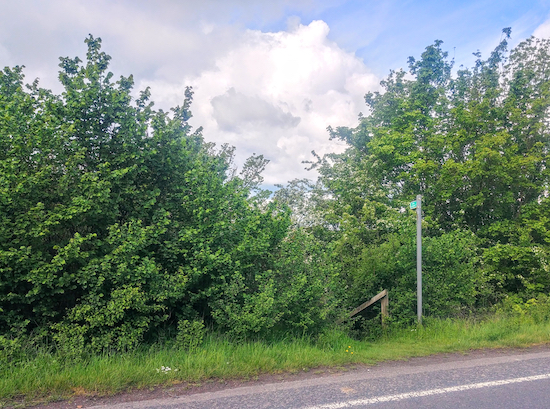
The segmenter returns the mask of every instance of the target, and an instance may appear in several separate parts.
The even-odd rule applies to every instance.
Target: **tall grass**
[[[61,399],[80,394],[106,395],[137,388],[172,385],[183,382],[196,383],[211,379],[249,379],[263,373],[274,373],[302,371],[324,366],[341,367],[352,364],[371,364],[386,360],[395,360],[444,352],[455,352],[481,348],[520,347],[550,342],[550,320],[539,321],[520,316],[496,316],[482,321],[471,320],[426,320],[424,326],[389,331],[377,341],[356,341],[337,329],[329,331],[314,339],[306,337],[267,342],[263,341],[232,342],[218,335],[208,335],[198,349],[190,351],[176,349],[167,344],[159,344],[121,354],[104,354],[77,360],[64,356],[45,347],[29,346],[26,354],[16,359],[0,361],[0,407],[16,401],[34,402],[42,400]]]

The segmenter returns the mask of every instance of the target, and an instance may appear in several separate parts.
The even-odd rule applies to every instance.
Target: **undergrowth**
[[[371,364],[387,360],[396,360],[445,352],[459,352],[482,348],[523,347],[550,342],[550,321],[547,315],[516,308],[512,311],[504,311],[483,319],[425,319],[424,325],[404,328],[386,328],[377,340],[359,340],[351,338],[341,329],[329,330],[314,338],[305,336],[259,341],[234,342],[226,337],[210,333],[197,345],[163,342],[120,353],[106,353],[84,356],[72,356],[64,352],[56,352],[55,346],[14,339],[2,338],[0,364],[0,406],[4,407],[16,403],[22,405],[80,395],[104,396],[134,389],[159,386],[170,386],[180,383],[196,383],[211,379],[250,379],[260,374],[307,371],[317,367],[342,367],[355,364]]]

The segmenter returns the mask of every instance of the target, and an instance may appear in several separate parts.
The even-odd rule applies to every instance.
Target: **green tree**
[[[365,98],[370,112],[356,129],[331,130],[333,137],[340,137],[361,153],[364,169],[377,185],[386,187],[388,197],[406,201],[420,192],[424,197],[431,228],[446,231],[460,227],[489,234],[488,226],[500,221],[519,218],[523,206],[539,198],[546,188],[548,180],[547,159],[548,143],[547,112],[550,102],[548,91],[549,73],[547,65],[549,46],[548,40],[529,39],[517,46],[508,56],[506,43],[511,31],[504,29],[505,38],[486,61],[478,59],[473,69],[459,69],[455,78],[451,77],[452,62],[447,61],[447,53],[442,51],[440,41],[428,47],[419,61],[409,57],[409,73],[413,79],[408,79],[403,71],[393,73],[382,83],[385,93],[368,93]]]
[[[131,348],[165,326],[177,327],[178,321],[202,320],[221,329],[229,328],[242,318],[233,311],[250,309],[250,300],[265,298],[271,278],[265,279],[274,268],[279,248],[290,223],[289,214],[271,203],[263,203],[250,197],[251,189],[258,187],[265,162],[262,156],[252,157],[242,176],[232,176],[232,149],[224,145],[218,152],[203,140],[200,128],[193,131],[188,123],[193,92],[187,88],[183,105],[168,112],[154,111],[148,88],[132,99],[133,77],[120,77],[116,82],[108,68],[110,57],[101,51],[101,40],[90,36],[86,41],[88,48],[86,60],[61,58],[59,78],[65,90],[60,96],[41,89],[36,82],[26,89],[21,67],[5,68],[0,75],[0,262],[0,332],[41,330],[52,331],[58,343],[78,352],[90,346],[95,350]],[[232,312],[224,309],[222,300],[237,286],[240,294],[231,300]],[[269,325],[260,321],[254,323],[253,333]]]
[[[486,60],[476,53],[478,58],[473,68],[460,68],[453,75],[453,62],[443,50],[441,40],[427,47],[419,59],[409,58],[408,71],[393,71],[381,84],[384,91],[365,94],[368,114],[360,116],[357,128],[329,127],[330,136],[345,141],[349,147],[344,154],[321,157],[314,165],[320,173],[320,183],[324,191],[324,220],[330,224],[331,238],[336,241],[334,259],[346,273],[349,287],[358,282],[375,293],[385,287],[413,292],[414,268],[402,248],[407,247],[400,234],[411,234],[403,227],[411,224],[411,217],[402,211],[417,194],[422,194],[425,225],[428,241],[435,240],[431,249],[441,256],[440,260],[432,260],[434,270],[445,268],[450,278],[468,272],[453,300],[468,308],[497,300],[512,292],[526,297],[550,291],[548,279],[547,195],[549,182],[548,159],[550,144],[548,123],[550,75],[549,60],[550,40],[529,38],[508,53],[509,29],[504,29],[503,39]],[[435,243],[451,247],[468,245],[470,250],[463,252],[449,252],[455,259],[450,261]],[[432,312],[450,311],[444,304],[435,302]],[[453,292],[441,292],[440,297],[452,303]],[[442,276],[439,280],[451,285],[449,279]],[[484,273],[479,277],[472,265]],[[396,263],[407,267],[402,273]],[[355,304],[360,296],[350,296]],[[412,277],[403,282],[399,277]],[[470,241],[470,231],[476,235]],[[463,271],[461,264],[470,266]]]

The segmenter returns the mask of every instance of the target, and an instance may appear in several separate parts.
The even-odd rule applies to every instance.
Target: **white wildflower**
[[[160,370],[159,368],[156,369],[157,373],[161,373],[161,372],[165,374],[173,370],[171,368],[167,366],[161,366]],[[175,369],[174,372],[178,371],[178,369]]]

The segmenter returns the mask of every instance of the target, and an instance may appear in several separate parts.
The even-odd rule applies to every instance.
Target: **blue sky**
[[[419,55],[426,46],[437,40],[444,40],[444,46],[461,64],[470,65],[474,59],[471,54],[478,50],[489,52],[499,39],[502,29],[506,27],[513,27],[512,45],[533,34],[534,30],[550,17],[550,1],[487,0],[451,1],[431,0],[387,1],[365,0],[319,1],[297,7],[287,6],[283,14],[272,20],[262,18],[255,14],[255,18],[243,12],[238,14],[246,23],[246,27],[266,31],[280,31],[286,29],[288,16],[298,16],[303,25],[315,20],[323,20],[328,24],[331,30],[328,38],[338,43],[340,47],[354,53],[379,75],[386,75],[390,69],[403,66],[409,55]]]
[[[345,146],[329,140],[325,129],[329,125],[355,126],[357,115],[364,107],[363,94],[379,89],[379,83],[391,69],[405,68],[408,56],[418,57],[426,46],[439,39],[458,65],[472,66],[474,58],[471,54],[479,49],[485,57],[498,44],[503,27],[512,27],[512,46],[531,35],[550,37],[550,0],[452,1],[418,0],[414,1],[274,0],[264,2],[247,0],[93,0],[0,0],[0,66],[25,65],[29,82],[38,76],[44,87],[61,90],[57,82],[58,56],[85,56],[84,38],[90,33],[103,39],[104,50],[113,57],[111,68],[117,75],[135,74],[136,92],[150,85],[157,107],[166,108],[181,103],[186,85],[194,86],[195,93],[193,126],[203,126],[205,139],[219,144],[228,143],[237,147],[236,164],[242,164],[251,153],[262,153],[271,161],[265,172],[266,184],[286,183],[289,179],[316,176],[305,171],[301,162],[312,158],[311,149],[321,153],[343,150]]]

